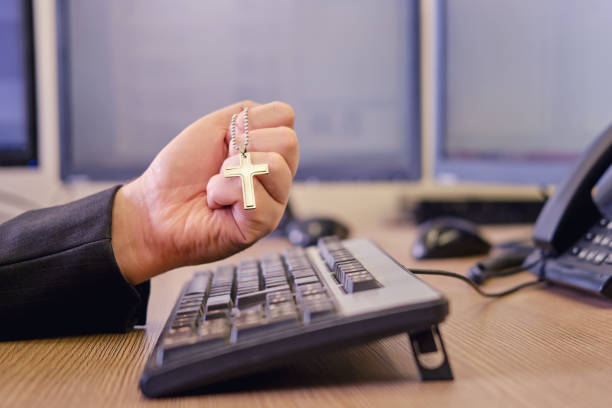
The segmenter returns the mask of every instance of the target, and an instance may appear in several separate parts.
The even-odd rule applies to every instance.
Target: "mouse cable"
[[[412,269],[408,268],[409,271],[415,274],[428,275],[437,275],[451,277],[459,279],[467,283],[482,296],[494,298],[502,297],[516,292],[524,288],[537,285],[545,282],[545,280],[538,278],[537,280],[526,282],[506,290],[499,292],[494,292],[492,293],[483,291],[479,286],[467,277],[461,274],[457,273],[439,270],[434,270]],[[514,268],[513,272],[516,273],[527,270],[538,265],[543,260],[539,258],[530,264]]]

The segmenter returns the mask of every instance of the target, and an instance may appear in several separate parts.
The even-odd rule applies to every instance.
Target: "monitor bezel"
[[[0,149],[0,167],[19,167],[23,166],[34,167],[38,166],[37,120],[35,62],[33,7],[32,0],[21,0],[21,5],[22,33],[24,46],[22,50],[22,54],[24,65],[25,93],[25,100],[27,134],[25,147],[21,149]]]
[[[407,71],[408,79],[413,85],[414,99],[407,104],[405,114],[408,133],[404,136],[414,144],[408,147],[405,155],[406,159],[393,167],[388,165],[388,160],[377,160],[384,165],[376,168],[365,166],[362,160],[354,160],[350,163],[343,162],[342,165],[316,164],[301,163],[295,180],[308,181],[417,181],[421,176],[421,131],[420,108],[421,104],[420,65],[420,24],[419,19],[420,9],[419,0],[411,0],[406,30],[410,30],[412,41],[406,45],[412,53],[411,69]],[[69,30],[68,18],[70,13],[69,0],[57,0],[56,11],[58,61],[58,87],[60,130],[60,174],[63,181],[81,180],[94,181],[110,181],[123,180],[138,176],[145,169],[140,167],[109,169],[110,168],[93,167],[86,169],[78,168],[74,165],[72,146],[71,112]]]

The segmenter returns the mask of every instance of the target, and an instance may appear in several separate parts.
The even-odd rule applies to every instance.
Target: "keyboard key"
[[[262,291],[249,294],[240,296],[236,298],[235,306],[240,309],[244,309],[252,307],[255,305],[262,304],[266,299],[266,293]]]
[[[344,284],[345,276],[346,274],[358,272],[365,272],[366,270],[360,262],[356,261],[345,263],[339,265],[335,272],[335,277],[339,283]]]
[[[593,261],[593,260],[597,254],[597,251],[593,250],[592,250],[588,252],[585,258],[585,260],[589,262]]]
[[[174,321],[173,322],[174,325],[194,325],[198,317],[198,313],[191,313],[193,314],[185,315],[177,315]]]
[[[302,295],[298,297],[299,301],[300,304],[309,303],[316,303],[321,302],[327,300],[329,300],[329,297],[326,292],[318,292],[320,293],[308,294],[302,294]]]
[[[221,264],[216,267],[213,278],[213,282],[223,276],[224,277],[229,276],[233,276],[235,269],[234,265],[230,264]]]
[[[277,323],[288,319],[293,320],[297,322],[297,309],[295,304],[292,300],[284,302],[273,303],[266,306],[265,312],[268,319],[269,323]]]
[[[310,277],[306,277],[295,279],[294,281],[294,285],[297,286],[302,285],[315,283],[319,282],[318,278],[315,276],[308,276]]]
[[[196,312],[196,313],[202,310],[202,304],[203,303],[199,302],[198,303],[179,305],[177,309],[177,314],[182,314],[190,312]]]
[[[318,302],[305,302],[300,305],[302,310],[302,320],[304,324],[309,324],[314,319],[328,316],[333,314],[334,310],[335,310],[333,304],[330,300],[326,300]]]
[[[286,291],[282,291],[270,293],[269,292],[266,296],[266,303],[268,306],[276,303],[293,302],[293,295],[291,291],[289,290],[284,290]]]
[[[199,299],[195,299],[197,300],[182,301],[179,305],[179,310],[185,310],[192,307],[196,307],[197,306],[198,308],[202,305],[203,301]]]
[[[347,274],[343,286],[347,293],[353,293],[366,290],[379,288],[379,286],[377,282],[372,275],[367,272],[363,273]]]
[[[183,301],[199,300],[202,301],[206,295],[203,293],[197,292],[199,293],[192,293],[183,295],[182,300]]]
[[[327,264],[329,267],[331,271],[335,271],[339,264],[355,261],[355,259],[351,253],[347,250],[340,250],[342,251],[337,251],[333,253],[332,258],[332,262]]]
[[[279,286],[283,286],[288,284],[286,277],[282,276],[284,277],[266,278],[265,281],[265,289],[271,289]]]
[[[321,255],[331,271],[334,270],[337,263],[342,262],[344,257],[352,257],[349,251],[347,251],[337,237],[325,237],[318,240],[318,248]]]
[[[593,239],[592,242],[595,244],[600,244],[604,236],[601,234],[596,234]]]
[[[270,283],[280,281],[286,281],[287,277],[286,278],[285,274],[276,273],[274,274],[268,274],[263,276],[263,279],[264,287],[269,285]]]
[[[318,240],[317,246],[322,257],[325,261],[329,256],[330,252],[333,252],[344,248],[341,242],[338,238],[334,236],[325,237]]]
[[[186,320],[174,320],[171,328],[174,329],[178,329],[187,328],[190,330],[194,327],[196,322],[196,318],[194,316],[194,319]]]
[[[341,271],[345,273],[349,273],[357,271],[365,270],[365,267],[359,262],[355,260],[350,262],[349,262],[338,265],[339,266],[335,269]]]
[[[612,253],[610,254],[609,254],[605,260],[605,263],[608,264],[612,264]]]
[[[262,308],[258,307],[241,311],[233,316],[233,322],[230,335],[230,342],[234,343],[244,336],[261,330],[265,326],[266,322],[265,315]]]
[[[276,265],[266,266],[264,265],[262,268],[262,273],[264,276],[273,275],[284,275],[285,273],[285,269],[284,265],[280,264]]]
[[[206,292],[210,279],[210,271],[199,272],[195,273],[192,279],[189,284],[189,288],[187,290],[185,294],[187,295],[192,294],[202,294],[202,295]]]
[[[598,264],[600,264],[607,258],[608,254],[604,252],[598,252],[593,259],[593,263]]]
[[[297,308],[293,302],[285,302],[281,303],[278,303],[271,305],[266,310],[267,321],[266,326],[266,331],[273,328],[277,329],[282,327],[284,329],[291,326],[298,326],[299,324]]]
[[[230,291],[233,285],[234,275],[234,266],[227,267],[223,266],[219,266],[213,275],[211,285],[211,292],[222,288],[225,289],[229,287]]]
[[[176,331],[170,330],[166,335],[163,342],[165,348],[168,349],[174,348],[194,343],[196,339],[196,337],[191,329],[187,331]]]
[[[315,276],[316,274],[313,268],[309,267],[310,268],[300,270],[290,273],[291,276],[293,280],[301,278]]]
[[[215,296],[209,298],[207,302],[207,311],[210,311],[218,309],[228,309],[232,307],[232,300],[229,294]]]
[[[212,319],[204,321],[198,328],[197,331],[197,339],[198,343],[206,342],[213,343],[224,343],[229,333],[229,320],[225,319]]]
[[[193,331],[191,327],[179,327],[175,328],[171,328],[168,332],[168,336],[176,337],[180,337],[188,335],[190,335]]]
[[[302,258],[291,258],[287,259],[287,267],[289,272],[292,273],[302,269],[311,269],[312,267],[310,263],[305,256]]]
[[[173,327],[190,326],[194,325],[197,319],[199,314],[199,309],[198,311],[194,311],[181,313],[177,313],[173,321]]]
[[[199,313],[199,309],[195,310],[182,312],[181,311],[177,311],[175,318],[176,321],[181,320],[196,318]]]
[[[295,289],[296,295],[300,298],[302,297],[326,292],[326,290],[324,286],[320,283],[310,283],[312,284],[301,285],[296,287]]]
[[[611,245],[610,244],[612,240],[610,236],[607,235],[603,237],[600,243],[600,245],[605,246]]]
[[[588,249],[583,249],[579,252],[578,257],[578,259],[583,260],[585,260],[586,256],[588,255],[589,251]]]
[[[266,305],[265,312],[268,317],[274,316],[285,313],[291,312],[296,310],[296,305],[293,301],[293,297],[291,297],[290,300],[280,302],[276,302]]]
[[[218,309],[220,310],[215,310],[207,313],[200,319],[203,321],[207,320],[222,319],[228,319],[229,317],[229,312],[228,310]]]
[[[571,254],[574,255],[578,255],[580,253],[581,249],[581,248],[576,246],[571,249]]]
[[[326,254],[331,250],[335,250],[335,249],[343,247],[339,239],[335,236],[328,236],[330,237],[325,237],[318,239],[317,246],[321,255],[325,258],[325,254]]]
[[[284,285],[280,285],[275,287],[251,293],[237,297],[236,301],[236,305],[239,309],[243,309],[251,307],[257,304],[262,304],[266,302],[268,296],[272,296],[278,293],[287,293],[291,294],[289,285],[286,282]]]
[[[234,287],[230,284],[227,285],[212,287],[209,294],[209,298],[224,295],[230,295],[232,291],[232,287]]]

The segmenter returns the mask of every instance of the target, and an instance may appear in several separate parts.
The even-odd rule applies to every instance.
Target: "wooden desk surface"
[[[316,357],[310,360],[236,381],[210,394],[150,401],[139,392],[138,382],[142,369],[182,284],[191,274],[190,268],[170,272],[153,280],[147,329],[120,335],[105,335],[0,343],[0,406],[14,407],[29,406],[61,407],[70,406],[120,406],[319,407],[347,407],[538,406],[608,407],[612,402],[612,303],[559,288],[527,289],[509,297],[495,300],[480,297],[464,283],[450,278],[426,276],[422,278],[446,294],[450,301],[451,313],[441,328],[456,380],[449,382],[423,383],[419,381],[409,345],[404,335],[392,337],[367,345]],[[407,227],[387,225],[378,227],[355,227],[355,236],[369,236],[406,266],[417,268],[440,268],[464,273],[476,259],[427,262],[415,262],[409,254],[409,245],[414,237],[414,229]],[[529,235],[528,228],[493,228],[484,231],[495,240],[522,238]],[[255,255],[287,246],[283,240],[265,239],[238,257]],[[534,278],[527,273],[488,284],[487,289],[506,287]]]

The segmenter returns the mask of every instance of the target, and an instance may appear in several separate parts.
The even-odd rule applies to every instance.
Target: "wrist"
[[[131,284],[137,285],[164,271],[160,261],[151,248],[151,235],[148,231],[148,213],[142,194],[138,179],[118,189],[115,196],[112,213],[112,235],[111,239],[114,255],[118,266],[124,276]]]

